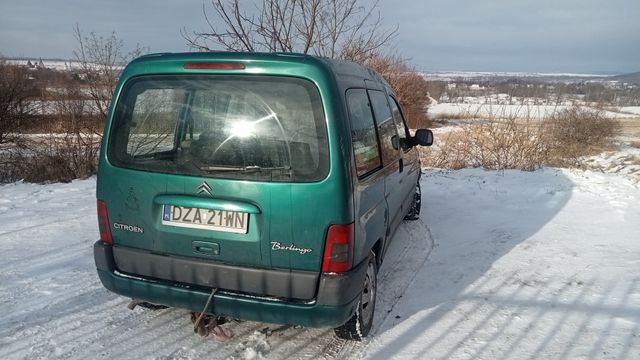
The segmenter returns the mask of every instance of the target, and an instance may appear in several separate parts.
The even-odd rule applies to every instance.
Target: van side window
[[[399,106],[395,98],[389,95],[389,101],[393,115],[394,122],[396,126],[398,134],[400,138],[400,143],[404,143],[408,136],[406,124]]]
[[[349,89],[347,92],[347,103],[351,124],[351,128],[352,142],[356,165],[357,175],[362,176],[375,169],[381,166],[378,144],[377,140],[374,120],[369,101],[365,89]]]
[[[399,146],[397,133],[395,124],[392,117],[392,113],[387,102],[387,96],[381,91],[369,90],[369,94],[378,128],[378,134],[380,141],[382,152],[383,164],[386,165],[395,161],[399,158]]]

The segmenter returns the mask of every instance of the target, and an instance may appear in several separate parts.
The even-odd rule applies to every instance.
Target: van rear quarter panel
[[[134,61],[125,69],[116,88],[109,117],[106,123],[99,163],[97,197],[105,201],[108,210],[115,244],[150,250],[157,252],[202,257],[191,250],[192,241],[199,240],[220,242],[220,255],[210,259],[242,265],[320,271],[327,226],[353,222],[354,216],[351,145],[344,101],[344,93],[340,91],[334,72],[323,62],[312,57],[264,54],[208,53],[191,53],[159,56],[147,56]],[[330,157],[329,172],[325,180],[309,183],[284,183],[221,179],[207,177],[166,174],[119,168],[112,165],[106,155],[116,104],[126,82],[134,77],[158,74],[196,74],[231,75],[256,74],[299,77],[313,82],[320,92],[326,122]],[[159,195],[181,195],[197,197],[197,189],[205,180],[211,185],[215,198],[249,202],[259,207],[261,213],[253,218],[248,234],[232,234],[193,229],[171,228],[160,224],[160,206],[153,201]],[[185,62],[241,62],[247,67],[243,70],[221,70],[183,69]],[[292,251],[272,251],[272,241],[312,249],[311,253],[303,255]],[[117,222],[144,227],[144,234],[114,231],[113,225]],[[132,192],[139,206],[138,210],[132,209],[127,202]]]

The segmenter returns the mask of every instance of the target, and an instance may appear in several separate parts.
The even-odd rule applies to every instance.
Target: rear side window
[[[362,89],[351,89],[347,91],[347,102],[349,114],[351,122],[352,142],[355,159],[357,174],[360,177],[381,166],[378,143],[373,115],[367,95],[366,90]]]
[[[399,155],[398,137],[396,131],[396,127],[392,117],[392,113],[387,102],[387,95],[381,91],[369,90],[369,94],[377,123],[382,153],[383,164],[386,165],[398,159]]]
[[[406,125],[398,104],[394,97],[389,96],[389,103],[391,106],[394,122],[396,126],[398,134],[401,140],[401,143],[408,138],[407,129]]]
[[[329,160],[325,120],[319,93],[311,82],[295,78],[260,76],[196,76],[174,75],[140,77],[127,84],[117,105],[109,142],[108,156],[113,165],[135,169],[189,175],[268,181],[298,182],[319,181],[328,175]]]

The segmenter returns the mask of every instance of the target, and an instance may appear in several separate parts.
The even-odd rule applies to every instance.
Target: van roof
[[[354,62],[339,60],[299,53],[283,53],[275,52],[271,53],[261,52],[229,52],[220,51],[216,52],[194,52],[172,53],[156,53],[144,55],[132,61],[131,64],[150,63],[168,61],[182,61],[186,62],[193,61],[265,61],[301,63],[318,66],[323,66],[331,70],[336,75],[336,80],[340,87],[348,87],[348,84],[353,84],[354,78],[372,80],[380,82],[389,87],[388,83],[377,73],[368,67]]]

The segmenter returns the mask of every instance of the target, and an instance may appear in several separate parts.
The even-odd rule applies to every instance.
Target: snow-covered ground
[[[29,62],[34,66],[60,71],[72,71],[81,69],[84,65],[82,63],[76,60],[54,59],[9,59],[8,62],[16,65],[27,66]],[[101,65],[89,63],[88,65],[94,67],[98,67]],[[115,68],[123,68],[123,66],[115,66]]]
[[[130,359],[319,358],[416,359],[449,358],[453,359],[548,358],[639,359],[640,355],[640,189],[622,175],[551,169],[529,172],[468,170],[454,171],[427,170],[423,175],[423,210],[421,220],[401,225],[380,272],[375,324],[370,340],[358,344],[336,340],[331,329],[308,329],[252,322],[233,322],[230,326],[237,335],[225,344],[193,334],[187,311],[177,309],[153,311],[137,308],[133,312],[126,308],[128,300],[104,290],[96,276],[92,255],[92,244],[98,236],[95,215],[95,178],[64,184],[39,185],[18,183],[0,186],[0,359]]]
[[[367,357],[378,359],[454,358],[458,359],[625,358],[640,358],[640,204],[640,191],[624,178],[598,173],[545,169],[532,173],[514,171],[492,172],[473,170],[428,173],[424,181],[433,197],[427,200],[426,224],[430,227],[436,249],[366,350]]]
[[[7,62],[17,65],[27,66],[29,62],[34,66],[42,66],[48,69],[52,69],[60,71],[67,71],[79,69],[83,66],[80,62],[74,60],[54,59],[12,59]],[[43,63],[40,65],[40,61]]]
[[[510,118],[533,119],[543,119],[548,118],[558,112],[572,107],[572,105],[549,105],[519,104],[479,103],[471,102],[473,103],[438,103],[429,107],[428,113],[431,118],[445,117],[474,118]],[[612,109],[604,110],[603,115],[613,118],[640,118],[640,107],[629,106]]]
[[[537,77],[541,77],[562,78],[566,77],[579,78],[605,78],[613,75],[605,74],[579,73],[556,73],[534,72],[493,72],[471,71],[440,71],[436,72],[430,72],[423,74],[429,79],[453,79],[462,78],[464,79],[489,77],[493,78],[498,77],[520,78]]]
[[[636,184],[640,184],[640,148],[623,145],[618,151],[609,151],[593,156],[583,158],[581,161],[584,167],[597,171],[607,173],[616,173],[624,176]]]
[[[620,112],[630,113],[631,114],[640,115],[640,106],[626,106],[624,107],[620,107]]]

